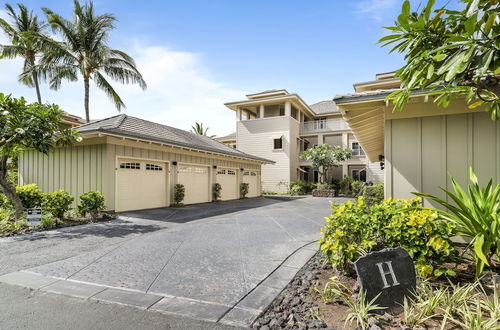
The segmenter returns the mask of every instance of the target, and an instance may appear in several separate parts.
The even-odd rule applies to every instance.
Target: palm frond
[[[108,97],[112,99],[118,111],[121,111],[121,108],[125,108],[125,104],[124,103],[118,94],[104,77],[104,76],[99,73],[100,72],[95,72],[93,78],[98,88],[99,88],[105,92]]]

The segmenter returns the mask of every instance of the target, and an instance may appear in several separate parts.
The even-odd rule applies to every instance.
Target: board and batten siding
[[[19,158],[19,185],[36,183],[44,193],[62,189],[69,191],[75,198],[74,206],[78,204],[80,195],[90,190],[96,190],[101,191],[105,198],[107,210],[115,210],[116,186],[116,173],[117,161],[120,157],[159,161],[205,165],[209,167],[210,174],[210,188],[215,181],[215,170],[213,166],[234,168],[238,170],[242,168],[246,170],[254,170],[260,173],[260,164],[252,161],[237,160],[233,158],[192,151],[135,141],[124,140],[112,137],[99,139],[107,142],[100,144],[91,144],[88,140],[86,145],[58,148],[51,153],[47,155],[34,151],[27,151]],[[170,164],[169,180],[170,184],[170,197],[173,198],[173,187],[176,182],[176,168]],[[238,173],[239,182],[242,182],[242,173]],[[260,193],[261,187],[256,187]]]
[[[22,185],[36,183],[42,192],[50,192],[62,189],[69,191],[75,198],[74,205],[78,204],[80,195],[90,190],[97,190],[102,192],[105,196],[109,193],[108,189],[108,178],[106,174],[107,168],[107,148],[106,144],[97,144],[93,145],[87,145],[59,148],[46,155],[42,153],[31,150],[25,151],[19,159],[19,184]]]
[[[469,172],[469,167],[473,168],[477,175],[481,185],[485,185],[491,177],[496,184],[500,179],[500,122],[491,120],[489,114],[484,112],[469,113],[386,120],[385,127],[385,157],[386,165],[385,169],[386,197],[411,198],[415,196],[411,192],[424,192],[445,198],[445,194],[438,187],[452,189],[450,174],[464,187],[468,184]],[[438,207],[438,205],[427,201],[423,202],[428,206]]]
[[[295,156],[295,150],[297,149],[296,140],[298,133],[299,124],[296,120],[289,116],[281,116],[277,117],[262,118],[251,120],[243,120],[237,122],[237,149],[249,154],[271,160],[276,164],[268,164],[262,165],[262,190],[273,191],[287,191],[291,178],[292,157]],[[283,150],[274,150],[273,141],[273,137],[283,135]]]

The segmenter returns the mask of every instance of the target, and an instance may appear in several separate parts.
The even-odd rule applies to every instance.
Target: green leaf
[[[447,55],[443,53],[436,55],[432,58],[435,62],[440,62],[446,59],[447,57]]]
[[[475,27],[477,18],[477,14],[475,14],[473,15],[465,21],[464,25],[465,29],[468,34],[469,35],[473,35],[475,31]]]
[[[483,261],[486,265],[489,265],[487,261],[487,259],[483,252],[484,238],[483,234],[479,234],[481,235],[477,235],[474,241],[474,251],[477,257]]]
[[[480,100],[477,101],[473,103],[468,106],[469,109],[474,109],[482,105],[483,103],[484,105],[484,101]]]
[[[468,10],[466,14],[466,17],[470,17],[471,16],[476,12],[478,8],[479,0],[472,0],[471,4],[469,6]]]
[[[428,80],[431,79],[434,74],[434,69],[435,69],[433,64],[431,63],[428,67],[426,79],[427,78]]]
[[[492,27],[496,19],[498,14],[497,12],[493,12],[490,16],[486,22],[484,26],[484,32],[487,36],[491,30]]]
[[[401,14],[406,15],[404,16],[409,16],[410,14],[410,4],[409,0],[406,0],[403,2]]]

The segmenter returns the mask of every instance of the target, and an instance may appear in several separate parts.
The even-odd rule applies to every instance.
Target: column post
[[[285,104],[285,116],[291,116],[291,103],[290,101],[286,101]]]
[[[260,104],[259,109],[259,118],[264,118],[264,112],[265,108],[263,104]]]

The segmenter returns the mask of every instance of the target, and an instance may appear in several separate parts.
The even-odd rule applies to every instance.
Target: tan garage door
[[[230,200],[238,198],[238,190],[237,169],[221,168],[217,170],[217,183],[221,184],[222,189],[221,194],[221,200]]]
[[[182,165],[182,164],[178,166],[178,183],[184,185],[185,189],[185,197],[183,203],[186,204],[203,203],[211,201],[211,197],[209,193],[209,174],[208,167],[188,165]]]
[[[255,171],[244,171],[243,174],[243,182],[249,184],[249,193],[248,191],[247,197],[256,197],[260,195],[258,192],[258,173]]]
[[[168,163],[148,161],[133,159],[119,159],[116,174],[116,211],[123,211],[165,207],[169,205],[168,200]]]

